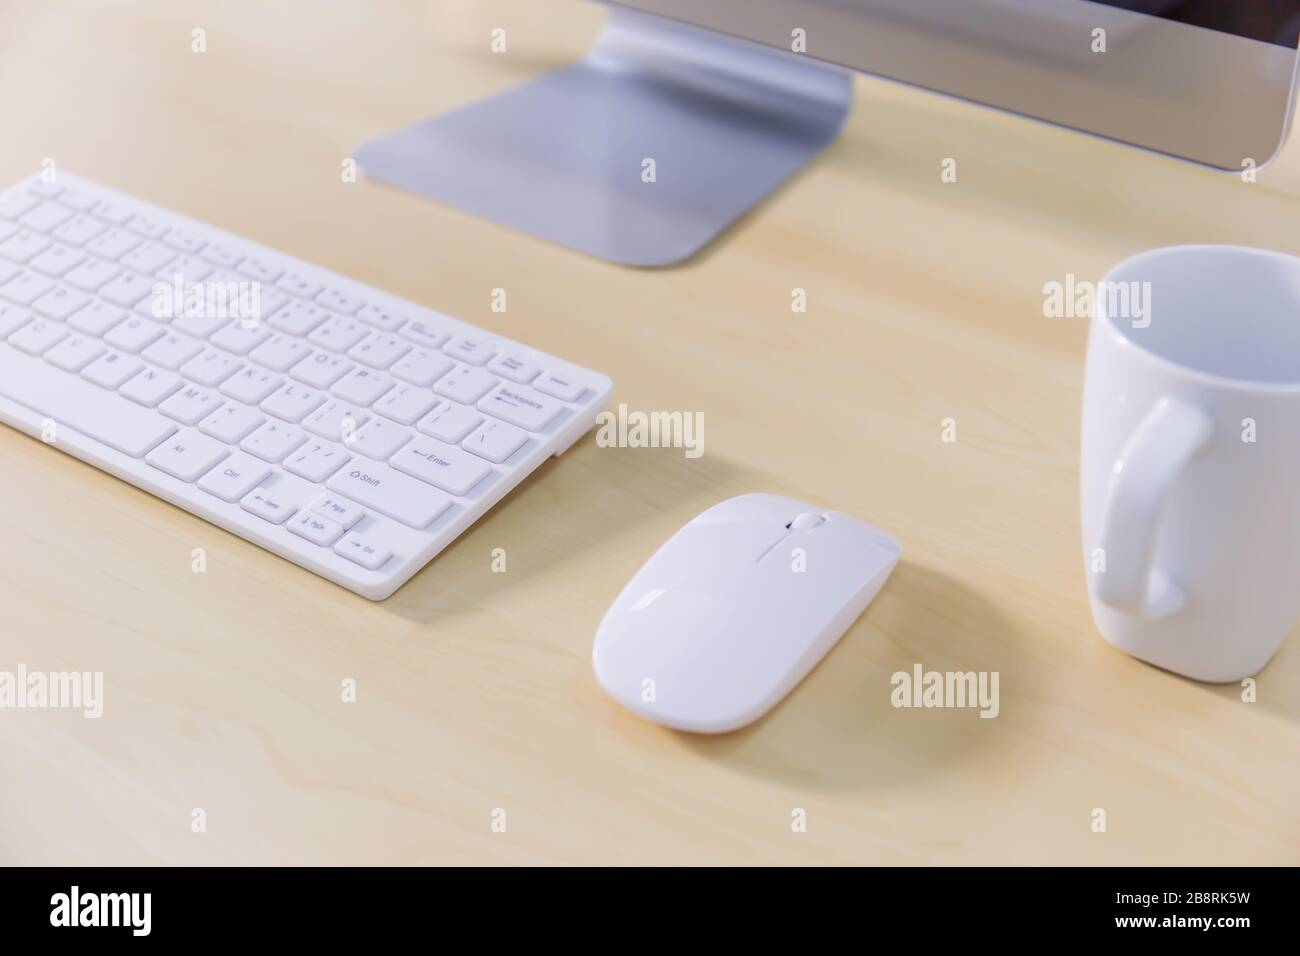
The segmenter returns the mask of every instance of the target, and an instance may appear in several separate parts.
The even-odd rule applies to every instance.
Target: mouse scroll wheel
[[[802,532],[810,530],[826,522],[826,520],[823,516],[811,513],[803,513],[794,518],[788,527],[794,532]]]

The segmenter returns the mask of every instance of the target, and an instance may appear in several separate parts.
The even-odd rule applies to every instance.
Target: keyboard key
[[[575,402],[586,390],[585,385],[566,375],[548,373],[540,376],[532,383],[532,387],[543,393],[567,402]]]
[[[322,482],[349,461],[353,457],[337,445],[318,442],[309,442],[286,459],[283,464],[286,471],[316,483]]]
[[[373,405],[375,411],[405,425],[411,425],[427,413],[438,403],[438,399],[426,389],[399,384]]]
[[[133,310],[133,315],[153,321],[168,322],[174,318],[178,310],[173,295],[158,290],[158,294],[152,294],[137,302]]]
[[[11,345],[33,356],[41,355],[68,336],[68,330],[60,323],[44,319],[35,319],[9,336],[7,341]]]
[[[109,264],[97,259],[91,259],[81,264],[65,275],[65,281],[87,292],[94,292],[119,275],[121,270]]]
[[[461,442],[461,447],[479,457],[498,464],[503,463],[525,443],[528,437],[526,433],[504,422],[496,420],[489,420]]]
[[[295,301],[272,314],[266,322],[274,328],[297,337],[305,336],[332,317],[329,313],[316,305]]]
[[[288,373],[295,379],[315,388],[326,389],[354,367],[352,363],[341,356],[327,351],[318,351],[298,362]]]
[[[233,268],[239,264],[243,257],[238,251],[224,242],[211,242],[204,246],[198,255],[206,261],[221,268]]]
[[[332,476],[327,483],[328,488],[356,501],[362,505],[416,529],[423,529],[452,505],[452,498],[435,490],[425,482],[400,473],[383,464],[358,458]]]
[[[42,173],[42,177],[36,181],[29,183],[28,188],[28,193],[47,199],[52,199],[58,196],[64,192],[64,187],[51,179],[47,180]]]
[[[126,312],[101,302],[93,302],[68,318],[67,323],[70,327],[93,336],[100,336],[111,328],[127,318]]]
[[[137,303],[153,295],[154,280],[131,273],[123,273],[100,288],[97,293],[101,298],[124,308],[131,308]]]
[[[172,294],[156,288],[152,293],[136,303],[133,310],[135,315],[151,320],[167,322],[174,318],[178,311],[183,311],[183,305],[178,309]]]
[[[274,334],[250,353],[249,358],[263,366],[278,372],[285,372],[312,353],[310,347],[300,339],[283,334]]]
[[[369,406],[388,391],[394,384],[393,380],[382,373],[365,368],[357,368],[332,387],[333,393],[339,397],[362,406]]]
[[[126,352],[139,353],[147,346],[162,336],[165,330],[162,325],[147,319],[136,317],[130,317],[113,328],[103,337],[106,344]]]
[[[105,259],[115,260],[140,244],[141,240],[122,229],[110,229],[86,244],[86,250]]]
[[[263,326],[247,327],[239,320],[226,325],[211,337],[212,344],[236,355],[246,355],[272,335],[272,330]]]
[[[431,438],[418,437],[391,458],[393,468],[428,482],[454,495],[463,496],[484,478],[492,472],[491,467],[478,458],[468,454],[460,449]]]
[[[25,192],[14,192],[0,199],[0,219],[9,220],[17,220],[31,210],[40,205],[41,200],[37,197]]]
[[[276,282],[276,286],[301,298],[312,299],[324,289],[322,285],[309,277],[294,273],[287,273]]]
[[[363,305],[360,299],[336,289],[326,289],[315,297],[317,302],[332,311],[345,315],[351,315],[357,312]]]
[[[273,283],[283,274],[283,270],[274,264],[259,258],[254,257],[243,260],[238,267],[239,272],[257,281],[265,283]]]
[[[119,390],[120,394],[148,407],[154,407],[182,386],[182,381],[173,373],[147,367],[123,385]]]
[[[366,423],[370,417],[367,413],[347,403],[338,401],[329,401],[302,421],[302,427],[313,434],[334,441],[350,442],[360,427]]]
[[[114,352],[109,352],[93,362],[82,371],[82,377],[88,381],[107,389],[116,390],[144,368],[144,364],[134,357]]]
[[[223,315],[210,315],[188,314],[174,318],[171,324],[172,328],[183,333],[198,339],[206,339],[216,331],[226,326],[229,320]]]
[[[430,415],[418,423],[417,428],[424,433],[445,442],[452,444],[457,444],[485,419],[473,409],[454,403],[448,402],[439,407]]]
[[[177,426],[167,420],[42,362],[32,360],[6,349],[0,349],[0,394],[131,457],[139,458],[174,432]]]
[[[19,305],[31,305],[34,301],[55,288],[55,281],[33,273],[25,272],[13,278],[7,283],[0,287],[0,296]]]
[[[179,371],[186,378],[205,386],[214,387],[223,382],[242,367],[242,363],[231,356],[216,350],[208,350],[184,364]]]
[[[352,442],[344,441],[348,448],[358,454],[377,460],[386,461],[413,437],[409,431],[383,419],[371,419],[355,433]]]
[[[227,402],[214,412],[198,426],[201,431],[228,444],[238,443],[264,422],[266,418],[254,409],[235,403]]]
[[[24,227],[41,232],[49,232],[73,218],[74,212],[54,202],[46,202],[35,207],[18,219],[18,223]]]
[[[268,321],[270,316],[275,314],[291,302],[290,297],[284,293],[265,285],[257,285],[254,292],[249,294],[251,299],[251,315],[244,314],[245,324],[261,325]]]
[[[173,371],[180,369],[183,365],[203,351],[201,343],[189,337],[173,332],[168,332],[143,350],[142,357],[151,363]]]
[[[365,305],[357,314],[358,319],[385,332],[393,332],[398,330],[408,319],[403,315],[375,305]]]
[[[458,336],[444,345],[443,350],[454,358],[471,366],[482,366],[495,356],[497,350],[489,341],[462,336]]]
[[[392,555],[391,551],[356,533],[349,533],[334,545],[335,552],[372,571],[380,568]]]
[[[159,243],[146,242],[120,258],[120,263],[128,268],[141,272],[151,274],[176,258],[174,250]],[[134,219],[131,225],[134,226]]]
[[[350,349],[347,355],[357,361],[376,369],[385,370],[410,350],[412,345],[393,336],[381,333],[373,333]]]
[[[220,287],[225,295],[225,303],[223,311],[230,319],[236,317],[234,310],[251,302],[251,285],[236,273],[232,271],[218,269],[206,279],[206,285],[210,287]]]
[[[352,319],[332,318],[327,322],[313,330],[308,337],[309,341],[324,348],[337,352],[345,352],[368,335],[369,331],[364,325]]]
[[[177,391],[159,405],[160,412],[185,425],[196,425],[208,416],[222,404],[223,400],[214,393],[197,387],[184,387]]]
[[[24,325],[33,318],[33,313],[26,309],[10,304],[0,302],[0,338],[4,338]]]
[[[492,373],[519,384],[527,384],[535,378],[540,372],[539,367],[526,361],[520,357],[511,355],[499,355],[485,367]]]
[[[293,518],[287,526],[290,531],[318,545],[325,546],[331,545],[342,535],[344,530],[341,526],[327,518],[311,512],[305,512]]]
[[[169,246],[188,255],[192,255],[199,252],[206,244],[204,240],[183,229],[172,227],[163,234],[162,241]]]
[[[22,273],[23,270],[18,266],[0,259],[0,286],[5,285],[8,281]]]
[[[202,477],[197,482],[199,488],[227,502],[233,502],[248,495],[251,491],[263,482],[270,473],[270,468],[263,462],[242,452],[236,452]]]
[[[103,223],[89,216],[75,216],[57,229],[51,234],[60,241],[75,246],[81,246],[107,231],[108,227]]]
[[[200,282],[211,276],[214,271],[213,267],[190,255],[181,255],[173,259],[155,271],[155,277],[171,282],[179,281],[183,288],[187,283]]]
[[[147,463],[171,476],[187,482],[193,482],[228,457],[230,453],[227,447],[191,429],[183,429],[147,454],[145,459]]]
[[[261,403],[262,410],[288,422],[295,423],[299,422],[308,414],[325,402],[326,396],[322,393],[298,384],[290,383],[271,395]]]
[[[137,302],[133,308],[134,314],[147,319],[168,322],[185,315],[186,303],[182,295],[177,292],[172,280],[159,280],[155,278],[148,280],[151,284],[151,293]]]
[[[219,390],[225,395],[238,401],[252,405],[258,404],[283,384],[283,377],[253,366],[248,366],[224,381]]]
[[[306,440],[306,434],[300,429],[280,422],[268,421],[241,441],[240,448],[268,462],[277,463],[282,461]]]
[[[147,319],[162,322],[171,322],[184,312],[184,302],[176,298],[170,283],[159,280],[152,280],[157,284],[150,294],[135,304],[133,311],[135,315]]]
[[[123,225],[132,217],[133,211],[128,205],[114,200],[102,200],[90,209],[96,217],[113,225]]]
[[[456,366],[453,361],[440,353],[417,347],[404,356],[391,367],[390,372],[396,379],[421,387],[428,387]]]
[[[167,226],[145,215],[135,213],[125,224],[127,229],[133,233],[148,239],[156,239],[166,232]]]
[[[274,524],[282,524],[299,509],[281,493],[273,489],[259,488],[245,496],[241,501],[241,508]]]
[[[29,263],[30,268],[49,276],[60,277],[85,260],[86,254],[64,245],[55,244],[32,259]]]
[[[45,360],[66,372],[77,373],[97,358],[105,353],[106,349],[96,340],[82,335],[72,334],[44,354]]]
[[[488,414],[533,432],[541,432],[565,409],[561,403],[526,386],[503,384],[478,402],[477,407]]]
[[[423,319],[417,319],[408,323],[400,329],[400,334],[417,344],[432,349],[441,349],[451,336],[431,321]]]
[[[87,189],[76,187],[61,189],[57,195],[59,203],[68,207],[79,213],[85,213],[95,205],[98,199],[94,193]]]
[[[468,366],[459,366],[435,383],[434,390],[439,394],[463,404],[473,404],[495,386],[500,381],[482,369]]]
[[[61,321],[65,320],[88,305],[92,300],[88,295],[65,287],[57,287],[32,303],[33,311],[43,316]]]
[[[14,234],[0,245],[0,257],[19,263],[25,263],[49,247],[53,244],[50,239],[37,233],[24,230]]]
[[[345,530],[352,528],[365,514],[364,510],[355,504],[332,493],[327,493],[322,495],[310,505],[310,510],[335,522]]]

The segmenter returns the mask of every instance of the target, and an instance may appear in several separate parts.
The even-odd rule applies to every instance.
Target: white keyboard
[[[613,388],[608,377],[61,171],[55,184],[36,176],[0,193],[0,420],[372,600],[386,598],[546,459],[567,449],[591,427]]]

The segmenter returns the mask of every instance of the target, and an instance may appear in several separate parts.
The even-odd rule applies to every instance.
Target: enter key
[[[491,467],[478,458],[455,447],[431,438],[421,437],[411,442],[391,459],[391,466],[397,470],[427,482],[453,495],[462,496],[468,492],[492,471]]]

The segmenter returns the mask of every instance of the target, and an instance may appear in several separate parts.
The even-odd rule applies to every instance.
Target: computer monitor
[[[851,105],[851,71],[870,73],[1235,173],[1263,166],[1279,150],[1289,127],[1300,30],[1299,0],[626,0],[612,6],[605,28],[584,60],[523,85],[364,143],[355,157],[366,174],[605,259],[637,266],[663,266],[687,259],[835,139]]]

